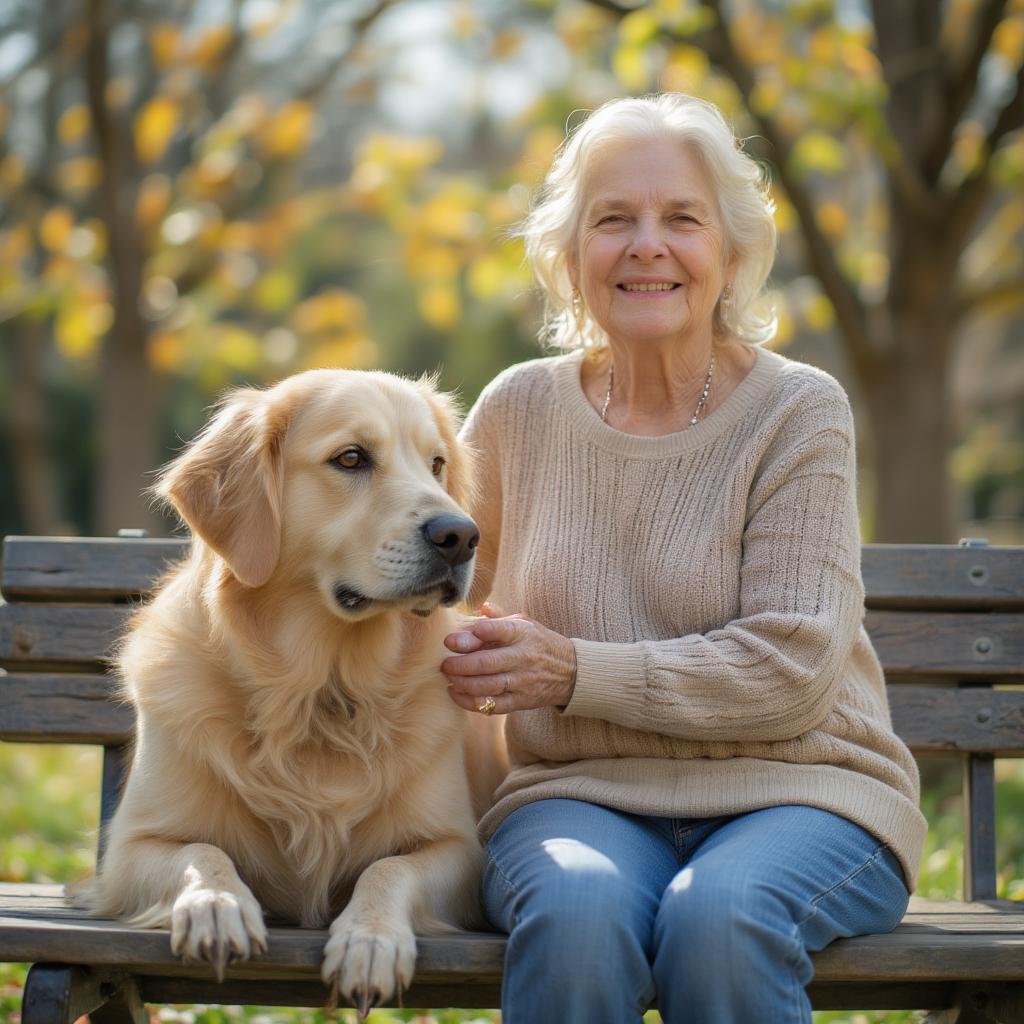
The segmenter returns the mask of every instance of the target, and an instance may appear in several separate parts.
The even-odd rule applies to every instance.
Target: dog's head
[[[387,609],[401,608],[426,615],[439,604],[451,605],[465,597],[471,581],[478,530],[462,508],[469,502],[470,470],[467,453],[456,437],[457,419],[451,399],[425,381],[413,382],[383,373],[319,370],[296,375],[267,390],[241,389],[230,394],[206,428],[164,472],[154,490],[171,503],[190,529],[221,557],[240,582],[251,588],[313,584],[332,613],[344,619],[362,619]]]

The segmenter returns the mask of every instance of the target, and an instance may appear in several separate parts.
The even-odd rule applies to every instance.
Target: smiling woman
[[[853,428],[847,396],[830,376],[762,348],[775,323],[762,298],[776,243],[772,207],[760,172],[714,107],[683,95],[610,102],[566,140],[522,233],[549,306],[547,337],[570,353],[510,368],[486,389],[467,419],[464,435],[478,450],[481,485],[471,513],[482,531],[474,596],[490,598],[481,618],[446,638],[452,698],[466,710],[505,716],[512,768],[480,826],[488,844],[482,897],[492,924],[509,932],[502,1004],[504,1024],[635,1022],[654,998],[668,1024],[809,1023],[810,954],[840,936],[891,930],[903,916],[924,838],[915,761],[891,729],[880,666],[863,627]]]

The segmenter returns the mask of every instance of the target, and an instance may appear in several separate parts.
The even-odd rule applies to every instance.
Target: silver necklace
[[[708,400],[715,362],[714,353],[712,354],[700,399],[689,421],[691,427],[696,425],[700,415]],[[614,384],[614,363],[610,363],[608,386],[601,412],[601,418],[603,422],[607,422],[607,415]]]

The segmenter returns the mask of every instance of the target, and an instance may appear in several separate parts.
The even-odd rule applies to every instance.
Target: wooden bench
[[[914,899],[904,922],[893,934],[841,940],[814,956],[815,978],[808,991],[818,1009],[961,1008],[960,1023],[1024,1022],[1024,905],[995,899],[995,758],[1024,755],[1024,690],[1004,687],[1024,684],[1024,549],[977,546],[868,546],[864,552],[868,626],[887,674],[895,728],[917,754],[943,754],[962,761],[965,809],[965,889],[962,903]],[[134,601],[146,593],[165,565],[183,552],[183,541],[146,539],[40,539],[10,537],[5,542],[0,587],[6,602],[0,610],[0,723],[0,740],[98,744],[104,747],[101,818],[108,821],[115,805],[133,725],[131,710],[112,702],[103,660]],[[317,975],[326,932],[271,926],[268,955],[231,968],[219,985],[204,965],[183,965],[170,951],[167,931],[133,929],[118,922],[90,919],[65,904],[61,885],[0,884],[0,961],[33,962],[23,1000],[23,1024],[72,1021],[84,1012],[100,1023],[146,1020],[143,1004],[186,1002],[310,1006],[323,1005],[327,994]],[[404,1001],[409,1006],[496,1007],[498,1003],[505,940],[493,933],[421,940],[415,983]]]

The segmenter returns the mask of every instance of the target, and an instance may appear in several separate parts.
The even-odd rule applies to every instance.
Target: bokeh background
[[[142,496],[154,470],[195,433],[216,396],[234,383],[261,384],[315,366],[374,367],[410,374],[433,372],[468,405],[500,368],[536,355],[540,308],[513,228],[569,125],[608,98],[663,89],[687,91],[717,102],[771,177],[781,244],[773,280],[780,320],[774,347],[834,372],[850,392],[858,423],[862,525],[867,541],[950,542],[969,534],[1005,544],[1024,540],[1024,0],[655,0],[0,0],[0,534],[109,534],[127,526],[166,534],[172,527]],[[0,878],[63,879],[88,868],[97,764],[91,750],[0,747]],[[961,872],[957,779],[926,765],[931,833],[921,889],[925,895],[955,896]],[[1009,763],[1000,765],[1001,895],[1024,897],[1024,775]],[[15,1020],[21,968],[0,968],[0,1016]],[[238,1009],[162,1010],[162,1019],[215,1021],[240,1016]],[[911,1014],[818,1015],[818,1020],[917,1020]]]

